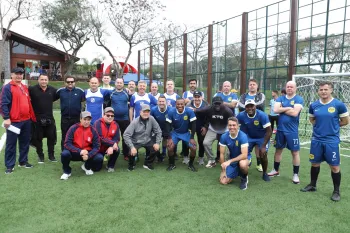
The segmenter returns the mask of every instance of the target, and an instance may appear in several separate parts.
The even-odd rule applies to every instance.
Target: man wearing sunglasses
[[[82,108],[82,103],[85,99],[84,94],[84,90],[78,87],[75,87],[75,78],[71,76],[67,76],[65,79],[65,86],[57,90],[56,94],[57,98],[60,98],[61,118],[61,131],[62,135],[61,140],[61,149],[63,152],[64,146],[64,142],[68,129],[73,125],[80,121],[80,115]]]
[[[99,153],[106,154],[108,159],[108,163],[106,168],[108,172],[114,172],[115,163],[119,155],[119,150],[118,145],[120,138],[120,133],[119,126],[114,120],[114,110],[111,106],[104,109],[104,113],[103,117],[98,120],[93,124],[100,138],[101,145],[100,148]]]

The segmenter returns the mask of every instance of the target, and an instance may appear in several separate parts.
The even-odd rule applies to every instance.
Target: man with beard
[[[188,83],[189,83],[189,87],[190,89],[189,91],[185,91],[183,94],[182,98],[185,99],[185,104],[189,103],[193,98],[193,94],[197,89],[197,80],[195,79],[190,79]],[[204,100],[204,94],[202,91],[202,97]]]

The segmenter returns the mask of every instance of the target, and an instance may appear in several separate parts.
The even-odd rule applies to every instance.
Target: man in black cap
[[[216,161],[219,161],[220,156],[219,147],[217,149],[217,155],[215,159],[212,149],[213,142],[216,140],[220,140],[221,135],[227,131],[227,122],[229,117],[233,117],[233,113],[231,109],[224,105],[221,97],[214,97],[212,100],[212,105],[201,109],[194,109],[195,112],[199,119],[205,119],[205,123],[206,127],[202,129],[202,134],[206,135],[203,143],[205,151],[208,157],[208,163],[206,166],[207,168],[211,168],[216,166]]]

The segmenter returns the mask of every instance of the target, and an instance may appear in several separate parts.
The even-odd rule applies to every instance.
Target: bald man
[[[293,80],[286,83],[286,95],[278,97],[274,105],[274,113],[280,114],[279,123],[275,139],[275,145],[276,149],[274,159],[274,169],[267,175],[272,176],[279,176],[279,168],[283,149],[286,148],[290,150],[293,158],[293,174],[292,181],[295,185],[300,183],[298,172],[299,174],[300,159],[299,152],[300,148],[298,132],[299,120],[300,113],[303,108],[304,102],[303,98],[296,94],[296,84]]]
[[[152,83],[150,88],[151,90],[152,91],[148,94],[152,94],[152,96],[154,96],[158,101],[158,99],[160,95],[160,93],[158,91],[158,84],[156,83]]]
[[[235,109],[238,102],[238,98],[236,94],[231,92],[231,84],[229,81],[225,81],[222,86],[222,91],[215,94],[214,97],[218,96],[222,98],[223,102],[223,104],[231,109],[235,116]]]

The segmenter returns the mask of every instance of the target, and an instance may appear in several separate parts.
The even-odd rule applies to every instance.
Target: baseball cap
[[[114,112],[114,109],[112,107],[108,107],[104,109],[104,113],[111,112],[115,113]]]
[[[12,69],[11,72],[12,73],[24,73],[24,69],[20,67],[16,67]]]
[[[83,111],[82,113],[81,111],[80,118],[82,119],[88,117],[92,118],[91,113],[88,111]]]
[[[215,103],[223,103],[223,101],[221,97],[219,96],[217,96],[213,98],[212,101],[213,105]]]
[[[146,104],[143,104],[142,107],[142,111],[150,111],[150,106]]]
[[[195,91],[193,94],[193,96],[202,96],[202,93],[199,91]]]
[[[255,101],[251,99],[249,99],[245,101],[245,106],[250,105],[248,104],[255,105],[256,105]]]

